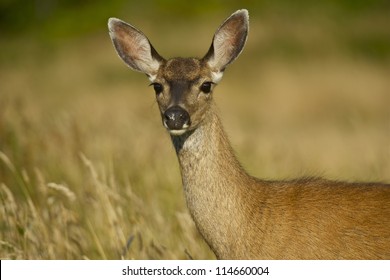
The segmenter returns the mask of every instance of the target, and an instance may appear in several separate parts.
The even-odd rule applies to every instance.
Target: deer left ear
[[[247,9],[243,9],[237,11],[224,21],[222,25],[218,29],[215,34],[210,48],[209,50],[203,59],[207,62],[211,69],[217,73],[224,71],[226,67],[236,59],[242,51],[246,41],[249,27],[249,17]]]
[[[157,73],[160,66],[164,61],[164,60],[153,47],[146,36],[140,31],[131,25],[115,18],[110,18],[108,24],[111,39],[118,54],[127,65],[132,69],[147,74],[152,79]]]

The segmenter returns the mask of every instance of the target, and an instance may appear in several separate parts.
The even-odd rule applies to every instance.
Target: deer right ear
[[[132,69],[146,74],[151,79],[155,77],[161,64],[164,62],[164,59],[158,54],[144,34],[131,25],[116,18],[110,18],[108,22],[109,33],[116,50],[121,59]]]
[[[244,47],[247,37],[249,25],[249,18],[247,9],[243,9],[237,11],[227,18],[217,30],[214,36],[210,49],[203,59],[204,59],[212,70],[213,71],[221,76],[226,67],[238,57]]]

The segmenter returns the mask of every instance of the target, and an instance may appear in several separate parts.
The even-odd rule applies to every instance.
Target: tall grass
[[[64,42],[62,46],[47,49],[30,41],[16,39],[1,48],[20,55],[1,60],[0,69],[0,259],[206,259],[214,257],[197,232],[185,206],[177,160],[168,136],[162,126],[152,90],[147,87],[147,80],[141,75],[128,71],[116,56],[107,35],[98,35],[87,38]],[[228,133],[242,163],[253,174],[260,177],[278,179],[309,175],[322,175],[329,178],[353,181],[390,181],[390,121],[389,117],[390,89],[388,60],[361,56],[344,48],[331,23],[316,19],[314,27],[293,21],[287,25],[275,18],[253,19],[247,47],[239,60],[227,70],[223,81],[214,92]],[[146,32],[162,55],[171,56],[179,54],[200,55],[207,50],[213,32],[221,19],[214,20],[209,26],[205,22],[172,30],[167,26],[149,28]],[[179,44],[176,38],[183,38]]]

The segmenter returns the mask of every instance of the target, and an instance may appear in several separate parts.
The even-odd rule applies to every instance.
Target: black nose
[[[163,118],[164,125],[170,130],[181,130],[188,127],[190,124],[190,117],[187,111],[182,108],[179,106],[174,106],[165,111]]]

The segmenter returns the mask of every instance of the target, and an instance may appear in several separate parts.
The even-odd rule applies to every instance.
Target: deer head
[[[171,135],[180,135],[195,129],[200,125],[212,103],[212,91],[216,84],[220,81],[227,66],[235,60],[241,52],[247,39],[248,27],[248,10],[238,10],[225,20],[215,33],[209,50],[203,58],[174,58],[166,60],[156,51],[148,39],[142,32],[131,25],[115,18],[111,18],[108,23],[111,39],[120,58],[132,69],[146,74],[154,88],[162,119],[163,124]]]

